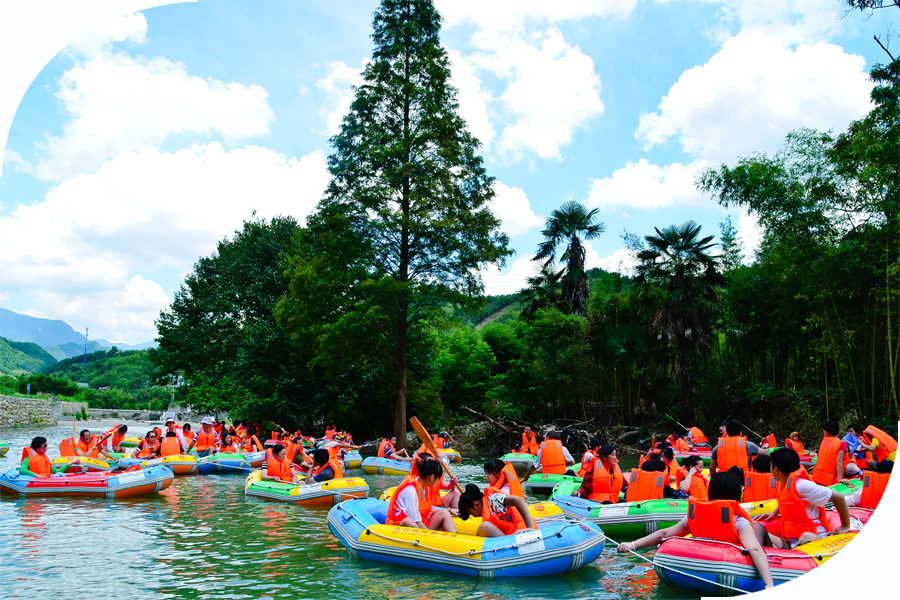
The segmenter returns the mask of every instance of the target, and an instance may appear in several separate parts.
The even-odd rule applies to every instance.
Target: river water
[[[490,580],[404,568],[353,559],[327,528],[326,509],[312,510],[246,497],[243,490],[244,474],[177,477],[168,489],[155,495],[123,500],[1,497],[0,509],[0,596],[7,598],[75,598],[293,599],[346,598],[437,599],[473,598],[497,600],[529,598],[579,599],[586,598],[633,599],[697,598],[689,592],[659,585],[652,566],[631,555],[617,555],[610,542],[600,559],[568,575],[516,580]],[[37,435],[49,438],[51,450],[62,439],[72,435],[71,425],[46,428],[0,430],[0,441],[11,443],[8,455],[0,460],[0,471],[17,467],[21,448]],[[467,459],[453,468],[462,483],[486,484],[479,459]],[[372,497],[400,482],[400,477],[365,475],[360,468],[349,473],[367,479]],[[621,457],[623,470],[637,464],[636,457]]]

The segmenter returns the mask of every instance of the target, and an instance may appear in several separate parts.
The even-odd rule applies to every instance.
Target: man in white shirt
[[[542,467],[541,456],[541,449],[539,449],[534,462],[522,480],[523,482],[528,480],[530,476],[537,472]],[[562,446],[563,454],[566,467],[576,464],[568,449],[563,444]],[[561,437],[559,432],[555,431],[551,431],[547,433],[546,439],[551,440],[560,440]]]

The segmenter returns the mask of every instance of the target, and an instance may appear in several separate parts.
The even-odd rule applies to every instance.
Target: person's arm
[[[843,449],[838,452],[836,460],[836,464],[835,469],[836,477],[840,483],[848,484],[848,480],[844,477],[843,460],[845,453]]]
[[[522,482],[527,481],[533,474],[537,473],[538,465],[540,465],[541,455],[541,451],[539,448],[538,453],[525,476],[523,477]]]
[[[752,524],[747,524],[739,533],[739,537],[741,544],[749,553],[750,558],[760,575],[767,589],[774,587],[774,583],[769,566],[767,557],[756,538]]]
[[[37,473],[34,473],[28,469],[29,463],[29,457],[26,457],[20,465],[19,474],[34,477],[38,477]]]
[[[833,491],[832,494],[831,500],[838,512],[841,518],[841,526],[835,529],[835,533],[844,533],[850,530],[850,516],[846,500],[845,501],[844,495],[837,491]]]
[[[534,530],[538,529],[531,516],[526,503],[522,498],[507,493],[504,500],[504,505],[508,507],[515,507],[519,512],[527,527]]]
[[[570,466],[575,464],[575,460],[574,459],[571,455],[567,448],[563,447],[565,463],[566,466]]]
[[[626,542],[620,543],[617,548],[617,552],[622,553],[632,550],[659,545],[665,539],[671,537],[683,537],[690,533],[689,529],[680,521],[674,525],[663,530],[659,530],[651,534],[630,543]]]
[[[682,480],[678,488],[688,494],[690,487],[691,483],[696,467],[692,467],[692,468],[688,470],[686,476]]]
[[[780,508],[776,507],[772,512],[766,513],[761,514],[754,517],[754,521],[768,521],[777,518],[780,514]]]

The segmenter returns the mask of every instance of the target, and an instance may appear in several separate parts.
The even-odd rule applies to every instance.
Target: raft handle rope
[[[425,549],[452,556],[462,556],[466,555],[470,556],[492,552],[496,552],[507,549],[520,547],[517,543],[509,544],[505,546],[483,550],[476,550],[472,549],[462,552],[450,552],[442,549],[421,544],[419,540],[406,540],[394,538],[372,530],[367,526],[354,514],[347,511],[352,519],[356,520],[365,530],[367,535],[372,534],[384,539],[398,543],[406,544],[410,544],[416,547],[421,547]],[[562,538],[561,533],[563,529],[583,524],[583,520],[573,521],[559,529],[555,534],[557,537]]]

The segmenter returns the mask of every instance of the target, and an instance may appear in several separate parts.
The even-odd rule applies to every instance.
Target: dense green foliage
[[[0,375],[16,375],[40,371],[46,367],[55,363],[56,359],[36,344],[25,342],[16,342],[0,337]]]

